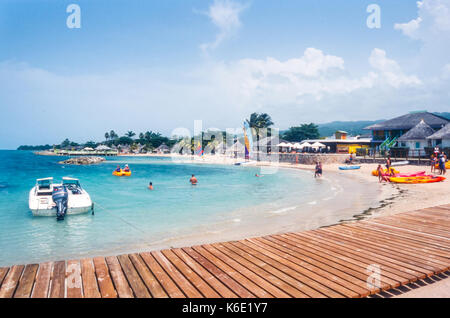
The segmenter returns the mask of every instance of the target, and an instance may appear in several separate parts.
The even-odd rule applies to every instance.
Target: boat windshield
[[[39,189],[50,189],[52,184],[52,179],[40,179],[42,180],[37,180],[37,182]]]

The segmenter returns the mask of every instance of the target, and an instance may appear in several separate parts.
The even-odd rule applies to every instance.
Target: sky
[[[331,0],[154,0],[150,1],[124,0],[0,0],[0,109],[4,116],[0,129],[0,149],[13,149],[22,144],[56,144],[67,138],[79,142],[104,139],[104,133],[113,129],[120,135],[130,130],[137,133],[153,130],[170,136],[176,128],[194,129],[194,120],[202,120],[202,128],[238,128],[252,112],[266,112],[271,116],[277,128],[283,129],[309,122],[321,123],[339,120],[372,120],[402,115],[411,111],[424,110],[440,112],[450,110],[450,0],[397,1]],[[373,11],[367,12],[368,6],[374,4],[379,7],[379,28],[369,28],[367,22]],[[67,10],[73,3],[80,8],[79,19],[73,19],[75,11]]]

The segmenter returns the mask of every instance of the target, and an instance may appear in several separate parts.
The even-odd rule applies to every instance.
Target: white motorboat
[[[86,213],[93,210],[93,204],[89,195],[81,186],[78,179],[64,177],[62,183],[56,184],[53,183],[53,178],[37,179],[36,184],[30,191],[29,196],[29,207],[34,216],[55,216],[59,219],[64,219],[65,214],[66,215]]]

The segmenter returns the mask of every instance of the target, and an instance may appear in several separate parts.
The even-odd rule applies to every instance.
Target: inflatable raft
[[[113,173],[114,176],[131,176],[131,171],[125,171],[121,169],[119,173],[116,169]]]

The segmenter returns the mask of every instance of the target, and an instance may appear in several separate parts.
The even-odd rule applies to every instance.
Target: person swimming
[[[193,174],[191,178],[190,177],[190,182],[192,185],[196,185],[198,182],[198,181],[194,174]]]
[[[152,183],[153,182],[150,182],[148,188],[149,190],[153,190],[154,189]]]

